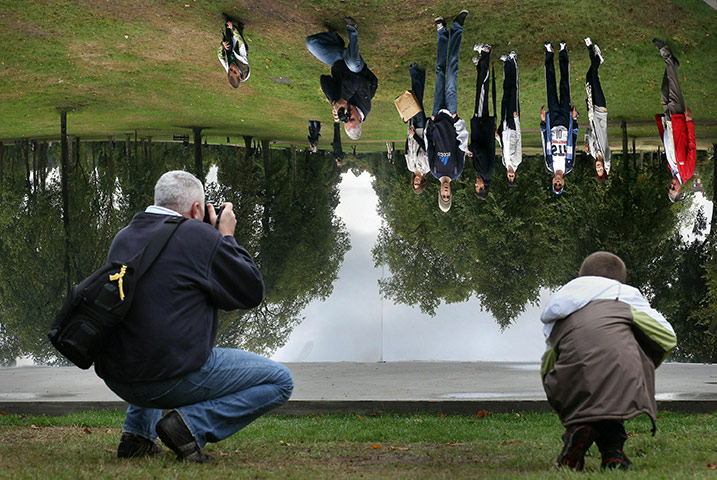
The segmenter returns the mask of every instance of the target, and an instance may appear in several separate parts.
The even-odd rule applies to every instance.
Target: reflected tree
[[[334,214],[338,201],[338,185],[340,178],[332,163],[322,156],[306,155],[294,157],[291,150],[276,150],[263,143],[260,161],[249,162],[240,158],[218,164],[219,187],[216,193],[222,200],[234,202],[238,207],[238,238],[253,255],[265,279],[265,300],[258,308],[238,314],[231,312],[222,314],[219,343],[266,354],[270,354],[285,343],[294,326],[302,320],[301,312],[313,299],[326,299],[331,293],[345,252],[350,248],[348,234],[344,225]]]
[[[440,302],[453,303],[476,297],[502,328],[506,328],[530,304],[537,304],[542,289],[553,290],[575,277],[583,258],[597,250],[612,251],[624,259],[628,268],[628,282],[649,294],[657,288],[657,276],[650,273],[656,262],[674,247],[676,229],[690,202],[671,205],[663,191],[669,180],[669,173],[660,160],[638,161],[638,156],[614,154],[612,173],[604,184],[597,184],[591,161],[579,159],[562,196],[553,196],[541,157],[527,158],[521,166],[516,186],[508,189],[502,169],[497,170],[488,201],[478,202],[473,193],[474,172],[468,170],[454,188],[453,206],[447,215],[437,208],[437,186],[434,182],[421,196],[415,196],[410,187],[410,175],[401,159],[393,165],[378,160],[370,166],[376,177],[375,188],[379,198],[379,211],[385,222],[373,251],[376,266],[387,265],[390,273],[379,282],[382,295],[398,302],[417,306],[432,316]],[[692,272],[708,258],[702,257],[686,267]],[[688,273],[684,272],[686,285],[690,283]],[[698,301],[690,311],[696,311]]]
[[[178,143],[157,143],[148,138],[131,139],[129,135],[119,141],[83,142],[67,136],[64,197],[61,168],[62,148],[60,143],[20,141],[17,145],[2,148],[0,196],[7,207],[0,212],[0,275],[4,279],[0,287],[0,363],[11,365],[19,354],[30,354],[39,363],[61,363],[46,337],[50,323],[64,300],[68,284],[76,283],[102,265],[114,235],[129,222],[134,214],[153,202],[153,186],[161,174],[170,169],[196,169],[194,152]],[[322,158],[301,157],[292,162],[289,150],[273,150],[266,141],[261,150],[265,162],[258,163],[252,153],[232,146],[202,145],[202,170],[208,172],[213,165],[217,167],[220,184],[207,185],[208,198],[235,202],[238,221],[237,240],[246,246],[255,257],[266,280],[266,301],[256,310],[221,315],[220,344],[245,348],[262,353],[270,353],[285,342],[291,330],[301,319],[300,312],[313,298],[326,298],[330,293],[345,251],[349,248],[347,230],[334,214],[338,199],[339,176],[332,164]]]

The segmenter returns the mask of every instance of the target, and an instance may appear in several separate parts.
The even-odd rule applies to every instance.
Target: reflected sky
[[[376,241],[381,221],[376,209],[378,199],[371,185],[371,177],[366,171],[357,177],[351,171],[343,174],[340,189],[340,203],[335,213],[342,218],[350,232],[352,249],[347,252],[332,294],[325,302],[314,301],[301,313],[306,319],[293,330],[287,343],[271,357],[282,362],[352,361],[357,362],[429,360],[434,361],[503,361],[538,362],[544,350],[542,326],[539,320],[540,308],[529,306],[503,334],[491,313],[481,311],[480,302],[475,299],[460,304],[440,305],[434,317],[422,313],[419,308],[398,304],[383,298],[379,292],[378,279],[389,275],[380,267],[374,269],[371,250]],[[541,294],[541,305],[548,300],[548,291]]]

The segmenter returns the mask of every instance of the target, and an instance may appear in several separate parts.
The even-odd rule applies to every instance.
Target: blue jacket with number
[[[546,110],[546,121],[541,121],[540,127],[543,150],[546,166],[551,172],[555,172],[553,161],[553,155],[556,148],[560,148],[563,146],[554,145],[550,134],[551,130],[550,115]],[[569,124],[567,128],[568,132],[567,147],[565,154],[566,157],[564,174],[570,173],[573,169],[575,157],[575,146],[577,142],[578,134],[578,125],[577,120],[573,120],[572,115],[570,115]]]

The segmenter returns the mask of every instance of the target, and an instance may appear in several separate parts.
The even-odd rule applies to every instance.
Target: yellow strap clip
[[[115,274],[109,275],[109,281],[118,281],[119,292],[121,301],[123,301],[125,296],[123,289],[123,276],[125,275],[127,267],[125,264],[121,268],[120,272]]]

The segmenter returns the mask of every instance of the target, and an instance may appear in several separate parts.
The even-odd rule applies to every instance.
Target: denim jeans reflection
[[[155,426],[162,416],[162,409],[176,409],[191,432],[200,448],[204,447],[207,442],[217,442],[230,436],[244,427],[266,412],[285,403],[293,391],[293,381],[289,370],[284,366],[265,357],[236,349],[214,348],[204,366],[197,370],[181,377],[155,382],[136,384],[121,384],[105,381],[111,390],[130,404],[127,410],[123,432],[128,432],[154,441],[157,437]]]
[[[452,114],[457,113],[457,78],[459,63],[459,55],[463,29],[462,25],[456,22],[453,22],[450,29],[450,41],[448,30],[444,27],[440,28],[437,33],[436,78],[434,96],[434,102],[432,115],[436,116],[441,109],[446,109]]]
[[[335,32],[323,32],[310,36],[306,38],[306,47],[315,57],[327,65],[332,66],[336,61],[343,60],[351,72],[358,73],[364,68],[365,63],[359,52],[358,37],[357,29],[350,25],[346,26],[349,42],[348,48],[344,48],[344,43],[340,36]]]

